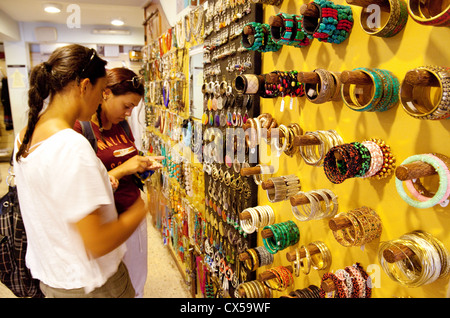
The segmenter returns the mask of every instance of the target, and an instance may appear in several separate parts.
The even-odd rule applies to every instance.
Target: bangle
[[[408,11],[413,20],[418,23],[423,25],[442,26],[448,26],[450,23],[450,4],[445,8],[432,8],[431,1],[425,1],[425,2],[418,0],[408,0]]]
[[[416,201],[406,194],[402,181],[397,178],[395,179],[396,187],[398,193],[403,200],[410,205],[417,208],[429,208],[434,206],[440,203],[448,198],[449,188],[449,178],[448,169],[443,161],[435,156],[429,155],[423,154],[425,155],[414,155],[406,159],[402,163],[402,165],[411,163],[417,161],[422,161],[432,165],[438,174],[440,179],[439,183],[439,187],[434,197],[430,198],[429,200],[423,201]]]
[[[426,70],[432,76],[436,78],[439,82],[441,92],[438,100],[436,103],[430,96],[431,87],[427,86],[414,86],[404,81],[403,82],[400,89],[400,97],[403,108],[406,113],[411,116],[418,119],[436,120],[445,119],[450,116],[450,68],[446,67],[432,66],[421,66],[412,71]]]
[[[280,13],[276,15],[282,20],[283,27],[271,26],[271,35],[274,42],[280,45],[289,45],[293,44],[293,40],[296,34],[294,29],[295,25],[294,24],[294,19],[295,21],[294,15],[285,13]]]
[[[369,150],[371,159],[370,162],[370,166],[368,171],[361,177],[366,178],[373,176],[383,167],[384,160],[383,153],[378,145],[372,141],[367,140],[362,142],[363,145]]]
[[[315,38],[322,42],[333,43],[339,44],[347,39],[353,26],[353,17],[352,10],[350,6],[339,5],[327,0],[314,0],[312,3],[318,8],[319,14],[319,18],[305,16],[303,17],[302,26],[306,34],[310,39]]]
[[[344,291],[342,281],[337,278],[335,274],[328,272],[323,275],[321,281],[322,282],[327,281],[325,280],[331,279],[335,285],[334,298],[346,298],[346,295]],[[326,293],[321,287],[319,294],[321,299],[322,298],[331,297],[333,294],[333,292],[330,293]]]
[[[331,73],[323,69],[315,69],[314,72],[318,74],[319,78],[319,83],[315,84],[305,83],[305,90],[307,99],[313,103],[318,104],[324,103],[330,101],[335,94],[335,80]]]
[[[319,241],[315,241],[308,244],[307,248],[312,245],[317,247],[318,248],[320,252],[315,254],[311,255],[311,263],[312,267],[316,270],[324,270],[328,269],[331,264],[332,259],[331,257],[331,253],[328,247],[323,242]]]
[[[408,18],[408,11],[406,3],[404,0],[389,0],[389,17],[387,22],[383,26],[379,26],[371,27],[367,24],[368,19],[372,13],[367,10],[362,10],[360,18],[360,23],[362,28],[367,34],[376,36],[386,38],[392,37],[399,33],[405,26],[407,22]]]
[[[300,251],[302,248],[305,252],[305,257],[300,259],[300,266],[302,271],[305,275],[309,274],[311,267],[311,257],[309,251],[304,244],[300,247]],[[306,259],[306,265],[304,260],[304,259]]]

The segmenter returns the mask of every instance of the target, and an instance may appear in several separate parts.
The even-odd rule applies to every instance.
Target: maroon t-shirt
[[[97,141],[97,155],[103,163],[108,171],[118,166],[138,154],[138,151],[134,144],[134,138],[130,130],[129,137],[120,124],[112,125],[111,129],[107,130],[104,130],[101,135],[99,128],[95,123],[91,122]],[[122,177],[119,181],[119,185],[114,194],[116,208],[119,214],[127,210],[136,200],[140,195],[140,190],[133,181],[131,175]],[[81,125],[77,120],[74,127],[75,131],[82,133]]]

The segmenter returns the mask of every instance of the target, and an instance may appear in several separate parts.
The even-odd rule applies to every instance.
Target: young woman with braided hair
[[[144,219],[146,214],[144,202],[140,197],[125,211],[118,216],[115,206],[113,194],[107,171],[86,139],[72,129],[76,120],[89,120],[102,100],[102,92],[106,85],[106,62],[98,57],[95,50],[74,44],[56,49],[47,61],[33,68],[30,75],[30,86],[28,94],[29,113],[27,127],[16,136],[14,159],[15,180],[28,242],[26,262],[34,278],[41,280],[41,289],[47,297],[79,298],[84,297],[134,297],[135,293],[126,268],[122,261],[125,250],[124,243]],[[44,109],[44,105],[48,98],[48,104]]]
[[[111,178],[117,182],[118,186],[114,193],[114,198],[119,215],[125,211],[141,194],[138,186],[135,182],[137,173],[141,173],[151,170],[155,170],[163,166],[156,161],[165,158],[158,156],[141,156],[134,143],[134,137],[126,119],[140,102],[144,95],[144,87],[139,76],[128,68],[115,68],[107,70],[107,84],[102,94],[102,100],[90,122],[76,122],[73,129],[89,137],[88,130],[95,135],[96,143],[96,154],[102,160]],[[145,283],[147,276],[147,225],[145,219],[138,228],[126,242],[127,251],[124,257],[124,262],[129,272],[137,298],[143,297]]]

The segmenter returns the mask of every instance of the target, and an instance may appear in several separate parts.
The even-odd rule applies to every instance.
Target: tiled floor
[[[163,245],[160,233],[156,230],[152,224],[150,215],[149,214],[147,219],[148,239],[148,273],[147,280],[144,292],[144,298],[187,298],[191,297],[182,277],[167,247]],[[0,163],[1,182],[0,183],[0,198],[7,190],[5,179],[8,174],[9,163]],[[5,286],[0,283],[0,298],[15,298],[14,294],[8,290]]]

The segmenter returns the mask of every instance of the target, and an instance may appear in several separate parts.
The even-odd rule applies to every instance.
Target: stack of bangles
[[[270,269],[266,271],[269,272],[273,274],[274,278],[268,279],[269,280],[264,280],[264,283],[269,289],[279,291],[283,291],[285,290],[294,283],[294,279],[292,274],[286,267],[282,266],[278,266],[276,267],[270,268]]]
[[[377,25],[372,26],[367,23],[372,20],[370,20],[371,10],[362,10],[360,18],[360,23],[362,28],[367,34],[376,36],[386,38],[392,37],[399,33],[405,26],[407,22],[408,18],[408,12],[407,5],[405,0],[390,0],[386,1],[389,5],[389,17],[387,21],[383,26]]]
[[[429,233],[422,231],[415,231],[402,235],[400,238],[389,241],[381,242],[378,254],[379,260],[382,267],[386,274],[393,280],[407,287],[417,287],[432,283],[439,278],[447,276],[450,270],[449,256],[448,252],[443,243]],[[407,256],[393,263],[389,263],[385,260],[384,255],[385,250],[389,249],[393,251],[403,251],[405,247],[409,248],[413,252],[413,256]]]
[[[300,146],[299,149],[300,153],[306,164],[314,166],[322,166],[324,158],[331,148],[345,143],[342,138],[335,130],[328,130],[326,131],[320,130],[313,132],[306,132],[305,135],[312,135],[320,141],[320,145],[314,145]]]
[[[250,214],[250,218],[246,219],[240,219],[240,225],[243,231],[248,234],[254,233],[258,228],[262,228],[266,226],[274,223],[275,219],[275,215],[273,209],[267,205],[262,206],[250,207],[243,210],[242,213],[247,212]]]
[[[302,214],[297,206],[293,205],[291,209],[294,216],[297,220],[303,221],[316,220],[331,217],[335,215],[338,209],[338,204],[337,197],[331,190],[327,189],[321,189],[308,192],[299,192],[295,195],[305,195],[308,199],[309,203],[301,205]],[[323,198],[319,201],[318,197]]]
[[[287,45],[297,47],[307,47],[310,43],[310,39],[306,35],[302,27],[302,16],[296,15],[294,14],[280,13],[275,16],[281,21],[281,25],[271,25],[270,30],[273,41],[279,45]]]
[[[399,94],[400,84],[398,79],[389,71],[381,69],[356,68],[352,71],[359,71],[370,77],[372,84],[370,85],[358,85],[349,83],[341,85],[342,98],[346,106],[353,110],[361,112],[367,111],[370,112],[384,112],[396,106],[399,102]]]
[[[361,246],[374,240],[381,236],[382,226],[381,219],[375,211],[367,207],[363,207],[346,212],[339,213],[335,218],[340,218],[345,217],[351,224],[350,226],[339,230],[333,231],[333,234],[338,243],[346,247],[355,246]]]
[[[430,85],[413,85],[404,80],[402,83],[400,91],[400,98],[404,111],[409,115],[417,119],[432,120],[438,120],[450,118],[450,67],[430,66],[422,66],[410,71],[424,71],[428,72],[428,75],[436,79],[439,84],[439,90],[435,93],[436,89]]]
[[[249,126],[245,131],[245,138],[246,144],[249,149],[254,148],[260,144],[261,138],[267,137],[267,132],[273,128],[276,128],[278,125],[276,120],[271,115],[267,113],[264,113],[255,118],[248,118],[247,122],[248,122]],[[247,131],[249,127],[251,129]]]
[[[320,293],[320,298],[370,298],[372,293],[372,284],[371,279],[360,263],[353,264],[355,265],[345,267],[345,269],[339,269],[334,273],[325,273],[322,277],[322,282],[331,279],[335,287],[334,291],[327,292],[321,288]]]
[[[267,250],[272,254],[276,254],[277,252],[297,243],[300,238],[300,232],[298,227],[293,221],[289,220],[288,221],[265,226],[263,230],[271,230],[274,236],[263,238],[263,243]]]
[[[319,12],[319,20],[317,17],[303,16],[302,28],[308,38],[313,39],[315,38],[322,42],[340,44],[348,38],[353,26],[353,15],[351,7],[349,6],[335,4],[331,1],[325,0],[315,0],[311,3],[316,6]]]
[[[425,1],[421,0],[408,0],[408,11],[413,20],[418,23],[423,25],[442,26],[446,26],[450,25],[450,4],[445,1],[437,2],[441,4],[436,6],[436,1],[428,0]]]
[[[275,186],[266,190],[267,194],[268,200],[273,203],[287,200],[287,199],[301,190],[301,186],[300,179],[295,175],[286,175],[288,176],[273,177],[269,179]]]
[[[250,257],[245,260],[244,264],[246,268],[250,271],[255,271],[259,267],[269,265],[273,263],[274,258],[273,254],[269,253],[264,246],[257,246],[259,247],[248,249],[247,248],[246,252]]]
[[[320,104],[331,101],[336,101],[341,99],[341,90],[340,73],[329,72],[329,71],[322,69],[317,69],[313,71],[318,75],[319,79],[319,83],[315,84],[305,83],[305,94],[307,99],[313,103]]]
[[[276,52],[281,49],[282,45],[275,43],[272,38],[270,30],[270,26],[267,24],[255,22],[248,22],[244,27],[242,34],[241,44],[245,49],[254,51],[263,52]],[[251,28],[252,30],[251,34],[253,35],[253,42],[250,41],[249,34],[246,34],[246,29]]]
[[[280,156],[283,152],[291,157],[297,153],[299,149],[294,145],[294,141],[296,137],[303,134],[303,129],[296,123],[292,123],[287,126],[280,124],[277,130],[271,130],[271,145],[273,145],[276,150],[277,155]],[[276,132],[278,131],[278,135]]]
[[[424,162],[432,166],[439,176],[439,186],[436,193],[430,193],[422,184],[419,179],[405,181],[406,186],[411,196],[406,193],[402,181],[397,178],[395,179],[397,191],[402,199],[411,206],[418,208],[429,208],[439,204],[447,204],[450,196],[450,173],[449,169],[450,163],[450,158],[443,155],[433,153],[435,154],[428,154],[414,155],[404,160],[401,165],[404,165],[419,161]]]
[[[263,97],[269,98],[290,96],[291,97],[301,97],[305,95],[304,84],[299,82],[297,78],[298,71],[294,70],[290,71],[274,71],[270,73],[277,76],[278,81],[272,82],[266,80],[265,85],[265,91]]]
[[[258,174],[253,175],[253,179],[256,185],[261,185],[262,181],[262,175],[266,175],[271,174],[274,172],[274,168],[273,166],[257,164],[259,165],[255,165],[260,168],[260,173]]]
[[[379,179],[388,177],[395,169],[395,158],[392,154],[388,145],[382,140],[372,138],[361,143],[357,142],[335,146],[326,154],[323,165],[326,176],[332,183],[337,184],[344,182],[346,179],[355,177],[368,178],[370,177]]]
[[[308,246],[303,245],[295,250],[296,254],[296,258],[293,263],[294,263],[294,272],[296,277],[298,277],[301,269],[305,275],[309,274],[311,267],[317,270],[326,270],[331,264],[331,254],[329,249],[322,241],[311,242]],[[316,246],[320,252],[315,254],[311,255],[309,251],[310,246]],[[305,257],[299,257],[302,249],[305,253]]]
[[[254,281],[250,281],[242,283],[237,287],[236,291],[238,292],[237,296],[240,298],[272,298],[272,290],[267,287],[263,282],[256,280],[252,280]]]

